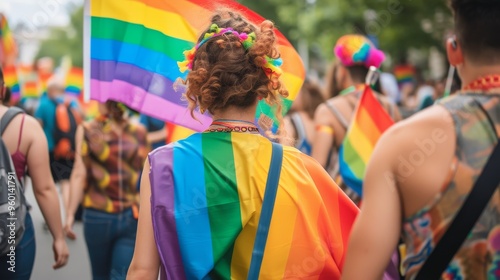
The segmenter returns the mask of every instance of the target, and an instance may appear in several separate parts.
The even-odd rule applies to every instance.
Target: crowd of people
[[[188,71],[185,96],[190,111],[208,112],[214,120],[207,130],[168,144],[165,122],[132,112],[123,104],[113,101],[100,104],[98,118],[85,121],[85,115],[76,101],[66,98],[63,82],[55,76],[48,82],[46,91],[33,115],[9,106],[9,93],[0,70],[0,134],[12,160],[11,168],[25,187],[27,175],[31,178],[34,193],[53,239],[54,269],[64,266],[70,254],[65,240],[77,238],[73,228],[75,221],[82,219],[93,279],[369,279],[497,279],[499,275],[500,244],[496,243],[500,228],[500,215],[497,189],[499,181],[489,176],[500,154],[495,154],[500,128],[500,40],[498,36],[500,5],[498,1],[451,0],[456,34],[445,42],[448,60],[457,71],[454,80],[425,81],[420,70],[403,60],[390,71],[380,72],[375,83],[368,79],[384,62],[386,55],[366,36],[346,33],[332,45],[335,57],[323,81],[306,78],[298,96],[273,137],[254,124],[258,103],[263,100],[281,111],[281,100],[289,94],[272,62],[280,59],[274,24],[267,20],[256,26],[235,11],[223,9],[214,14],[187,60]],[[360,104],[362,97],[372,93],[379,110],[394,123],[383,134],[376,130],[363,132],[380,135],[366,166],[361,192],[346,179],[342,155],[349,132],[360,128],[355,125],[356,114],[367,114]],[[16,273],[8,270],[9,255],[0,255],[0,279],[30,279],[36,251],[33,222],[27,210],[22,237],[16,247]],[[452,97],[444,93],[447,82],[451,86]],[[358,138],[362,149],[367,149],[364,139]],[[60,188],[62,202],[60,206],[56,183]]]

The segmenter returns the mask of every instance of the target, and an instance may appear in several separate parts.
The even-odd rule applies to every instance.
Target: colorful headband
[[[359,35],[345,35],[338,40],[336,45],[334,49],[334,53],[344,66],[364,65],[368,68],[372,66],[379,68],[385,58],[385,54],[381,51],[376,48],[366,37]]]
[[[248,34],[244,32],[240,33],[236,31],[232,28],[221,28],[216,24],[212,24],[208,32],[204,36],[202,40],[196,45],[192,49],[184,51],[185,61],[178,62],[178,66],[181,73],[183,73],[191,69],[192,71],[195,54],[198,49],[209,40],[213,38],[227,34],[232,34],[239,38],[239,40],[242,44],[245,50],[247,50],[252,47],[256,40],[256,36],[254,32]],[[274,75],[279,76],[282,74],[282,70],[279,68],[283,62],[281,58],[275,59],[265,55],[266,63],[262,67],[268,76]]]

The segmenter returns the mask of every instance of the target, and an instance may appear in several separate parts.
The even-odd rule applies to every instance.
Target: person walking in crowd
[[[341,186],[356,203],[359,202],[359,197],[343,185],[339,176],[338,151],[343,141],[355,111],[357,103],[362,93],[365,86],[365,80],[371,66],[379,68],[386,56],[372,44],[366,37],[359,35],[346,35],[339,39],[334,49],[334,53],[341,63],[338,65],[334,76],[336,87],[344,89],[338,95],[326,101],[317,108],[314,119],[317,132],[313,142],[312,153],[312,157],[316,159]],[[394,121],[401,120],[397,106],[389,101],[385,96],[378,95],[378,99]],[[358,50],[354,48],[360,46]]]
[[[292,104],[289,114],[284,119],[284,124],[287,134],[286,139],[282,143],[284,144],[289,143],[307,155],[311,155],[312,144],[311,144],[315,134],[314,121],[314,114],[316,109],[324,100],[321,90],[315,83],[307,79],[306,79],[297,98]]]
[[[83,116],[78,108],[78,104],[76,100],[72,100],[65,98],[65,85],[63,80],[57,76],[53,76],[48,82],[47,87],[47,94],[41,98],[38,108],[35,112],[35,116],[42,125],[48,144],[50,159],[50,167],[52,176],[57,184],[59,183],[61,190],[63,200],[64,210],[67,211],[69,203],[70,189],[69,180],[74,163],[75,151],[75,136],[77,126]]]
[[[149,150],[146,130],[142,125],[130,122],[126,116],[126,106],[113,101],[108,101],[104,104],[100,104],[101,117],[84,124],[78,127],[76,138],[77,155],[71,178],[71,198],[65,227],[68,237],[73,239],[77,237],[72,229],[75,212],[79,203],[83,200],[83,218],[84,232],[94,280],[115,279],[125,279],[126,274],[133,255],[137,226],[137,218],[139,199],[136,186],[139,174]]]
[[[67,263],[69,254],[62,227],[58,195],[49,168],[49,156],[46,139],[43,137],[44,133],[39,124],[34,118],[21,112],[13,117],[1,133],[2,140],[10,152],[16,175],[21,183],[24,184],[24,178],[28,170],[32,182],[34,194],[53,239],[54,263],[53,268],[57,269],[62,267]],[[6,255],[0,256],[0,279],[26,280],[30,279],[35,260],[36,244],[33,221],[28,211],[24,220],[25,231],[20,242],[15,248],[15,273],[9,270],[9,263],[10,257]],[[0,68],[0,120],[6,116],[7,112],[12,113],[14,109],[10,109],[4,105],[5,87],[3,72]],[[7,221],[0,221],[0,223],[7,223]]]
[[[207,130],[153,151],[145,165],[141,185],[141,207],[135,253],[128,274],[128,279],[157,279],[161,267],[161,279],[246,279],[249,272],[262,279],[339,279],[342,271],[345,247],[352,223],[357,214],[357,208],[316,161],[292,147],[283,147],[262,136],[254,123],[258,101],[263,99],[270,104],[281,106],[280,98],[288,93],[278,79],[280,72],[270,66],[279,57],[273,23],[265,21],[256,27],[236,12],[230,10],[221,10],[212,17],[211,24],[200,37],[196,46],[181,67],[187,65],[188,70],[186,99],[192,112],[198,108],[211,114],[214,121]],[[258,225],[264,217],[271,218],[262,211],[264,194],[274,184],[267,182],[267,175],[277,180],[278,189],[260,272],[252,268],[257,259],[251,258]],[[281,158],[278,151],[282,148],[282,164],[271,163],[271,157]],[[311,259],[318,265],[307,266]],[[281,126],[276,136],[283,135]],[[281,169],[281,176],[273,172]]]
[[[406,245],[406,255],[403,260],[403,266],[407,279],[490,279],[498,279],[500,250],[500,209],[498,197],[498,181],[487,183],[482,174],[487,168],[497,174],[499,153],[491,153],[498,144],[500,121],[500,40],[498,36],[500,7],[500,2],[493,0],[478,1],[450,0],[455,22],[455,36],[447,41],[446,48],[450,63],[455,66],[462,81],[462,89],[453,96],[440,101],[434,106],[390,128],[378,143],[367,170],[363,206],[350,239],[343,279],[379,279],[401,235]],[[470,229],[464,226],[470,222]],[[478,211],[474,218],[474,211]]]

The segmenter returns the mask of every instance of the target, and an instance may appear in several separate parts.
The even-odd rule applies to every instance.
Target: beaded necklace
[[[239,120],[217,119],[219,120],[215,120],[205,132],[232,132],[253,133],[259,133],[259,130],[253,123],[245,121]]]
[[[493,89],[495,89],[495,92],[500,92],[500,75],[496,74],[494,75],[489,75],[478,79],[474,81],[465,87],[464,86],[463,91],[468,92],[472,91],[473,92],[479,92],[483,93],[488,92],[492,92]]]

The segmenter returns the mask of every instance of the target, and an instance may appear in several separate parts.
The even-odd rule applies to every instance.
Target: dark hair
[[[0,80],[3,81],[4,81],[4,76],[2,67],[0,65]]]
[[[117,122],[123,122],[124,120],[125,106],[119,103],[119,102],[108,100],[105,104],[106,108],[108,111],[108,116],[113,120]]]
[[[324,97],[319,86],[315,83],[306,78],[301,89],[300,96],[298,97],[302,99],[303,106],[304,111],[307,113],[310,118],[314,118],[314,114],[317,107],[325,101]]]
[[[340,63],[332,63],[327,72],[325,76],[326,84],[325,89],[325,93],[324,95],[326,99],[329,99],[338,96],[339,94],[343,89],[341,84],[335,79],[337,79],[338,71],[339,71]]]
[[[255,44],[246,51],[237,36],[230,34],[211,38],[196,51],[193,64],[193,70],[189,73],[185,82],[187,86],[186,96],[192,115],[195,108],[199,107],[201,112],[209,111],[212,115],[215,111],[223,110],[231,106],[245,108],[250,106],[256,102],[257,97],[264,98],[271,105],[277,105],[277,117],[281,117],[281,96],[287,96],[288,92],[276,77],[269,78],[261,67],[266,64],[265,55],[277,59],[280,55],[276,46],[276,37],[273,23],[267,20],[261,23],[259,27],[255,26],[239,14],[228,9],[219,10],[212,18],[211,24],[215,23],[221,28],[230,27],[240,33],[247,33],[255,32],[256,36]],[[208,29],[199,37],[198,42],[202,40]]]
[[[347,67],[346,68],[350,75],[352,80],[355,84],[365,83],[366,76],[368,75],[369,71],[370,70],[363,65],[356,65]]]
[[[11,89],[9,87],[5,87],[4,95],[3,98],[2,103],[8,105],[10,105],[12,93],[11,95]]]
[[[483,64],[496,64],[500,63],[500,36],[497,35],[500,28],[500,1],[496,0],[451,0],[451,7],[454,13],[455,26],[457,38],[464,51],[465,55],[474,61]]]

